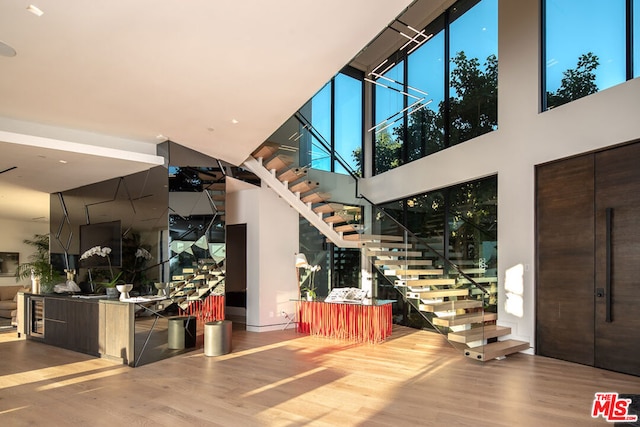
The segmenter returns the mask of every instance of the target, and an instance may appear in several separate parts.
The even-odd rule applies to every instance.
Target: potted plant
[[[32,282],[32,293],[49,293],[53,291],[55,284],[64,281],[63,277],[53,269],[50,262],[49,247],[49,234],[35,234],[33,239],[27,239],[23,240],[24,243],[34,248],[35,252],[28,257],[29,262],[18,265],[15,276],[17,281],[30,278]]]
[[[124,283],[120,278],[122,274],[122,271],[118,272],[114,277],[114,275],[110,259],[111,248],[105,247],[95,246],[86,251],[81,255],[80,260],[83,260],[95,255],[106,258],[109,266],[109,277],[100,277],[98,274],[95,278],[100,280],[95,282],[97,286],[95,291],[101,291],[103,288],[108,296],[117,296],[116,285]],[[90,275],[90,279],[93,283],[93,280]]]

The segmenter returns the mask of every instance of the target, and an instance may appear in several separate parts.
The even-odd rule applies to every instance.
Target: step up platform
[[[467,357],[484,362],[492,359],[505,356],[511,354],[529,349],[530,345],[528,342],[515,340],[506,340],[492,343],[471,349],[466,349],[463,354]]]

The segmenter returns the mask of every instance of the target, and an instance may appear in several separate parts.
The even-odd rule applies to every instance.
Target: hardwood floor
[[[0,426],[48,425],[112,426],[116,425],[241,426],[536,426],[608,425],[602,418],[592,419],[590,415],[595,392],[640,393],[640,378],[542,357],[517,354],[500,361],[479,362],[463,357],[435,334],[396,326],[390,339],[379,345],[360,345],[301,335],[292,330],[261,333],[246,332],[234,323],[232,353],[217,357],[204,357],[201,336],[196,350],[135,368],[30,341],[18,340],[14,333],[0,334]]]

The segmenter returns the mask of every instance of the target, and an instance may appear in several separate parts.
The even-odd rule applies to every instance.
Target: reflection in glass
[[[311,99],[311,115],[307,117],[311,122],[316,131],[327,141],[331,141],[331,82],[329,82]],[[329,153],[318,145],[312,143],[310,146],[310,167],[318,170],[331,171],[331,157]]]
[[[471,0],[457,2],[451,13],[449,58],[450,62],[449,89],[450,102],[449,137],[449,145],[455,145],[496,129],[497,125],[497,52],[498,30],[497,0],[488,0],[476,1]]]
[[[552,108],[626,81],[626,59],[625,1],[612,1],[604,2],[596,0],[577,1],[573,0],[545,0],[545,73],[546,109]]]
[[[361,148],[363,135],[362,134],[362,81],[341,73],[336,76],[334,80],[335,92],[334,107],[335,105],[334,120],[334,151],[346,161],[351,170],[356,170],[358,167],[352,153]],[[347,173],[346,169],[336,162],[334,166],[334,171],[338,173]]]
[[[445,59],[443,20],[439,19],[436,25],[431,25],[427,32],[431,34],[436,32],[432,38],[410,55],[407,61],[408,67],[408,85],[422,90],[428,93],[428,100],[432,101],[428,106],[412,114],[409,118],[407,137],[407,162],[413,161],[438,151],[444,148],[444,126],[441,112],[444,107],[444,57]]]
[[[387,88],[378,85],[374,85],[375,113],[374,122],[379,126],[372,132],[375,132],[374,174],[378,174],[394,168],[400,165],[402,146],[402,131],[404,124],[403,120],[397,120],[397,114],[405,108],[405,98],[402,93],[404,85],[393,82],[404,82],[404,61],[403,60],[383,74],[388,80],[383,78],[377,79],[380,83],[389,87]]]

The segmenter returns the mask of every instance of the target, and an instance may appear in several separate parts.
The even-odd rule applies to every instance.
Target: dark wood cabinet
[[[28,313],[28,337],[38,339],[48,344],[92,355],[99,356],[99,305],[97,301],[87,300],[76,300],[66,297],[24,295]]]

